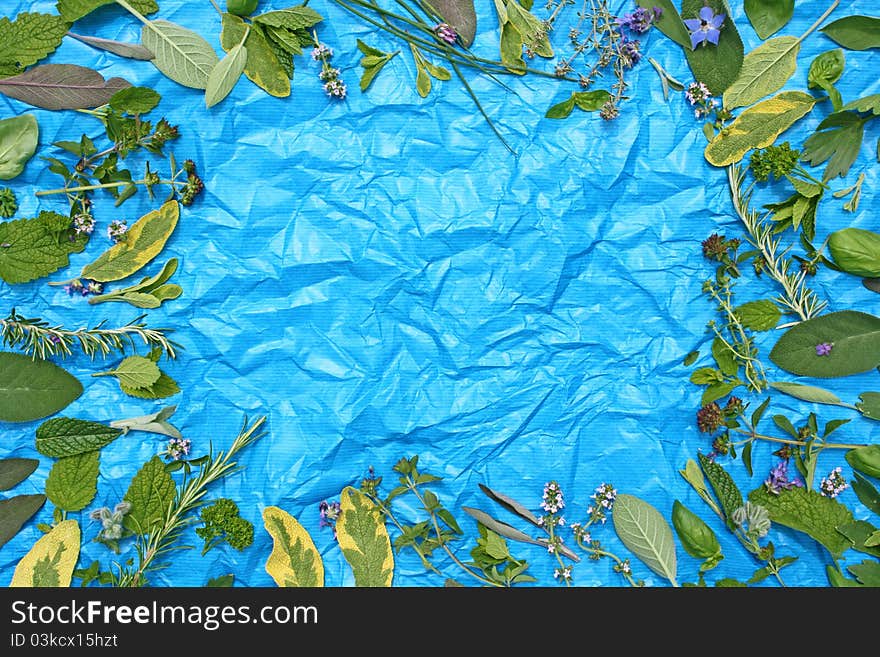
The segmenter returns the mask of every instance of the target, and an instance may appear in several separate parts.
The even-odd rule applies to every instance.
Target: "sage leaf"
[[[778,306],[771,300],[764,299],[745,303],[735,308],[733,312],[745,328],[756,331],[765,331],[770,330],[776,327],[781,318],[781,312]]]
[[[746,16],[760,38],[764,40],[781,29],[791,20],[794,10],[794,0],[744,0],[744,7]]]
[[[68,21],[56,15],[26,12],[20,12],[13,21],[6,17],[0,18],[0,77],[15,75],[54,52],[60,45],[68,28]]]
[[[713,490],[721,506],[725,520],[729,528],[734,529],[732,517],[734,511],[743,505],[742,495],[732,478],[722,466],[700,453],[698,457],[700,465]]]
[[[96,260],[82,269],[81,277],[101,282],[108,282],[123,279],[135,273],[155,258],[160,252],[176,227],[179,217],[179,203],[175,200],[170,200],[162,205],[159,209],[149,212],[132,225],[126,233],[124,239],[106,251]]]
[[[672,523],[682,545],[687,553],[694,557],[705,560],[712,560],[711,568],[715,566],[720,561],[721,547],[714,531],[698,516],[677,500],[673,504]]]
[[[16,117],[0,120],[0,180],[9,180],[18,176],[24,169],[27,162],[32,158],[36,151],[39,135],[39,129],[37,121],[33,115],[26,114]]]
[[[37,218],[0,222],[0,274],[0,278],[11,284],[22,283],[46,276],[69,264],[69,254],[81,252],[88,241],[88,235],[75,235],[71,229],[69,217],[57,213],[43,211]]]
[[[248,78],[272,96],[277,97],[288,97],[291,91],[290,78],[278,59],[259,25],[253,25],[250,30],[245,41],[245,48],[247,52],[247,60],[244,72]],[[245,36],[247,26],[241,18],[225,12],[222,16],[221,45],[226,52],[240,43]]]
[[[72,418],[61,417],[47,420],[38,427],[36,433],[36,450],[47,457],[62,458],[99,450],[114,441],[123,432],[119,430],[100,423]]]
[[[880,478],[880,445],[872,445],[854,449],[847,452],[845,457],[850,466],[864,474],[876,478]]]
[[[27,422],[52,415],[64,408],[80,396],[83,390],[79,381],[63,369],[48,361],[36,360],[24,355],[10,352],[0,352],[0,422]]]
[[[520,542],[537,545],[542,544],[539,540],[525,533],[506,523],[497,520],[487,513],[479,509],[468,507],[462,507],[462,510],[483,526],[501,536]]]
[[[767,509],[773,522],[805,533],[825,547],[834,559],[840,559],[843,552],[851,546],[849,540],[837,532],[835,528],[853,522],[853,516],[847,508],[832,498],[826,497],[815,491],[797,487],[787,490],[783,490],[776,494],[769,492],[766,487],[762,486],[749,493],[750,502],[761,505]]]
[[[854,474],[855,480],[851,482],[853,489],[861,503],[867,508],[874,513],[880,515],[880,491],[865,477],[857,471]]]
[[[48,498],[57,508],[70,512],[79,511],[91,503],[97,492],[97,481],[99,473],[99,451],[92,451],[59,459],[53,466],[46,481],[46,494]]]
[[[165,20],[147,21],[142,30],[142,44],[155,55],[151,61],[159,71],[175,82],[190,88],[205,89],[211,72],[218,63],[219,58],[209,43],[196,33],[184,27]]]
[[[89,297],[89,304],[98,304],[106,302],[125,302],[137,307],[146,308],[155,308],[160,306],[164,301],[178,298],[183,293],[179,285],[165,285],[177,270],[179,262],[177,258],[172,258],[167,261],[158,274],[151,277],[144,277],[139,283],[101,295]]]
[[[206,106],[210,108],[222,101],[231,92],[243,73],[247,60],[247,50],[242,44],[238,44],[229,50],[224,57],[212,71],[208,79],[205,97]]]
[[[709,163],[720,167],[738,162],[750,150],[771,145],[779,135],[812,110],[817,100],[808,94],[797,91],[788,91],[761,102],[745,110],[734,120],[732,124],[720,132],[706,147],[705,156]]]
[[[638,558],[655,573],[669,580],[674,586],[678,586],[676,578],[677,566],[673,534],[671,529],[657,509],[648,503],[636,497],[626,494],[619,494],[615,501],[612,517],[615,530],[622,543]]]
[[[148,61],[154,58],[154,53],[142,45],[123,42],[102,38],[77,34],[69,31],[67,35],[74,39],[93,47],[125,58],[137,60]]]
[[[542,526],[537,516],[517,501],[480,483],[478,485],[481,491],[488,497],[493,500],[512,513],[538,527]]]
[[[880,277],[880,234],[871,231],[853,227],[849,227],[832,233],[828,239],[828,245],[829,253],[834,262],[839,268],[847,273],[862,277],[873,278]]]
[[[158,93],[149,88],[143,87],[131,87],[121,90],[114,94],[108,104],[115,110],[133,115],[139,115],[148,113],[157,106],[160,101],[161,97]]]
[[[266,563],[266,571],[273,579],[279,587],[322,587],[324,583],[324,568],[322,559],[310,535],[300,523],[288,513],[277,507],[271,505],[263,510],[264,527],[273,539],[273,549]]]
[[[711,7],[716,15],[722,13],[726,15],[717,46],[712,47],[703,45],[691,50],[690,37],[684,51],[695,79],[705,84],[713,95],[720,97],[737,78],[742,67],[744,51],[743,42],[731,17],[731,12],[726,0],[682,0],[681,16],[686,18],[697,17],[701,8],[705,6]]]
[[[108,103],[111,97],[118,91],[132,85],[124,79],[115,77],[106,80],[100,73],[85,67],[69,64],[45,64],[33,68],[16,76],[0,79],[0,93],[7,96],[34,106],[51,110],[78,109],[94,108]]]
[[[394,558],[388,533],[379,508],[361,492],[351,487],[346,487],[342,492],[340,500],[341,511],[336,524],[337,538],[344,557],[352,569],[356,587],[391,587],[394,568]]]
[[[858,156],[864,136],[864,126],[867,120],[852,112],[843,111],[830,114],[817,127],[816,132],[805,141],[801,159],[815,166],[828,161],[823,177],[823,182],[838,177],[845,177]]]
[[[823,378],[841,377],[868,371],[880,365],[880,318],[858,311],[838,311],[806,320],[789,329],[778,341],[771,351],[770,358],[777,366],[796,375]],[[816,346],[820,344],[832,344],[832,351],[824,356],[817,355]]]
[[[74,569],[78,560],[80,549],[81,534],[77,520],[65,520],[60,522],[47,534],[41,537],[19,562],[14,571],[10,587],[56,587],[65,588],[70,586]]]
[[[636,4],[640,7],[649,11],[656,7],[660,8],[662,12],[659,18],[654,20],[653,25],[664,34],[676,43],[687,50],[692,48],[691,40],[687,29],[674,3],[670,0],[636,0]]]
[[[792,382],[770,382],[770,387],[792,397],[808,402],[831,405],[844,406],[845,404],[841,399],[831,392],[818,387]]]
[[[548,32],[543,23],[527,9],[523,8],[517,0],[504,0],[507,11],[508,20],[516,29],[522,37],[523,43],[535,54],[541,57],[551,58],[555,55],[548,37]]]
[[[471,46],[475,38],[477,22],[474,0],[430,0],[430,5],[436,12],[442,20],[454,28],[463,46],[467,48]]]
[[[880,47],[880,18],[861,15],[853,15],[836,20],[821,29],[823,33],[837,43],[845,48],[853,50],[864,50]]]
[[[159,456],[155,456],[145,463],[133,478],[123,499],[132,505],[130,512],[124,518],[124,526],[137,534],[149,534],[154,526],[162,520],[166,511],[175,498],[176,492],[176,487],[171,476],[165,469],[165,465]]]
[[[84,17],[102,6],[113,4],[115,0],[58,0],[57,4],[57,8],[62,17],[69,23],[74,22]],[[134,9],[142,14],[149,14],[158,11],[158,6],[155,0],[127,0],[127,3],[131,5]]]
[[[148,388],[157,382],[161,375],[161,371],[155,362],[148,358],[140,356],[129,356],[122,361],[116,369],[93,374],[92,377],[113,376],[119,380],[120,384],[133,389]]]
[[[46,496],[41,494],[33,494],[29,495],[20,495],[7,499],[0,499],[0,548],[16,535],[27,521],[42,507],[46,500]]]
[[[0,459],[0,491],[5,491],[14,487],[23,481],[33,473],[39,465],[39,461],[35,459],[19,458],[7,458],[5,459]]]
[[[738,78],[728,87],[723,96],[723,104],[726,109],[733,109],[750,105],[782,88],[794,73],[797,67],[797,56],[799,52],[801,39],[791,36],[782,36],[763,43],[745,56]]]
[[[176,411],[177,406],[173,405],[164,408],[157,412],[142,416],[122,420],[118,420],[110,422],[110,426],[114,428],[119,429],[125,434],[131,431],[138,431],[155,433],[179,439],[183,437],[178,429],[168,422],[168,419],[172,417]]]
[[[880,420],[880,393],[876,392],[865,392],[860,395],[860,402],[856,404],[858,410],[866,417],[873,420]]]
[[[880,587],[880,562],[864,560],[859,564],[851,565],[846,568],[854,575],[862,585],[872,587]]]

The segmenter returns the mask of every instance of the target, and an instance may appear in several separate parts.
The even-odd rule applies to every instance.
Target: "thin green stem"
[[[64,188],[59,188],[48,190],[42,190],[35,193],[35,196],[44,196],[56,194],[88,191],[124,187],[132,184],[137,185],[146,185],[147,181],[143,179],[134,181],[123,181]],[[175,180],[160,180],[156,183],[150,184],[164,184],[174,186],[182,186],[186,183]]]
[[[776,443],[800,446],[807,446],[809,442],[793,439],[786,439],[760,434],[752,430],[748,430],[740,428],[732,428],[731,430],[742,435],[745,435],[752,439],[762,440]],[[823,443],[821,448],[834,449],[855,449],[865,447],[865,444],[833,443]],[[740,445],[745,443],[736,443]],[[749,440],[743,442],[749,442]]]
[[[401,533],[405,533],[402,525],[398,520],[390,508],[377,496],[373,496],[367,495],[377,506],[380,510],[395,526]],[[418,544],[414,542],[410,546],[416,551],[426,569],[430,570],[439,575],[443,574],[430,561],[423,552]]]
[[[828,17],[840,4],[840,0],[835,0],[830,6],[803,35],[799,36],[798,43],[802,42],[824,22]]]

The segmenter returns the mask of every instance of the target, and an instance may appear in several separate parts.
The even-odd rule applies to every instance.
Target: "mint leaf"
[[[61,417],[48,420],[38,427],[36,433],[36,448],[38,452],[50,457],[61,458],[99,450],[113,441],[121,434],[121,430],[99,423],[72,418]]]
[[[170,503],[174,500],[176,493],[176,487],[170,474],[166,471],[165,466],[160,457],[154,456],[151,460],[145,463],[134,477],[123,499],[132,504],[132,510],[124,517],[124,525],[133,532],[140,534],[149,533],[152,526],[163,518],[164,514]]]
[[[73,22],[80,19],[101,7],[107,5],[114,4],[114,0],[58,0],[57,4],[57,8],[62,17],[69,22]],[[158,6],[155,0],[128,0],[128,3],[137,11],[142,14],[149,14],[158,11]]]
[[[129,356],[122,361],[116,369],[93,374],[92,377],[113,376],[117,378],[121,386],[131,389],[139,389],[148,388],[157,382],[161,375],[161,371],[154,361],[142,356]]]
[[[765,299],[746,303],[741,305],[734,309],[734,314],[746,328],[756,331],[765,331],[770,330],[776,327],[781,317],[781,312],[778,307],[773,301]]]
[[[311,8],[306,6],[296,6],[291,8],[268,12],[253,17],[253,23],[280,28],[292,31],[303,28],[308,28],[322,21],[323,17]]]
[[[58,508],[69,512],[78,511],[86,507],[95,497],[97,490],[97,481],[99,473],[99,451],[93,451],[59,459],[53,466],[46,481],[46,494],[51,502]]]
[[[37,13],[20,13],[13,22],[5,17],[0,20],[0,78],[19,74],[27,67],[46,57],[57,49],[68,29],[69,25],[61,16]]]
[[[174,379],[160,370],[160,376],[153,384],[147,387],[137,388],[130,387],[120,382],[120,386],[123,392],[128,395],[139,398],[148,399],[160,399],[172,396],[180,392],[180,388]]]
[[[69,254],[81,252],[89,239],[87,235],[75,236],[70,227],[70,218],[57,213],[44,211],[35,219],[22,219],[0,223],[0,278],[9,283],[23,283],[46,276],[69,264]]]

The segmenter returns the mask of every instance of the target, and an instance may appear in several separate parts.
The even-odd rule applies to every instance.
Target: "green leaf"
[[[125,58],[144,61],[148,61],[154,59],[154,54],[142,45],[77,34],[68,31],[67,35],[92,47],[112,53]]]
[[[161,371],[153,360],[140,356],[129,356],[122,361],[116,369],[94,374],[91,376],[114,376],[119,380],[120,384],[132,389],[148,388],[157,382],[161,375]]]
[[[124,385],[120,382],[120,387],[125,394],[135,397],[146,399],[161,399],[169,397],[179,393],[180,389],[176,381],[165,373],[160,371],[160,375],[156,382],[147,387],[138,388],[134,388]]]
[[[817,56],[811,63],[808,73],[808,88],[825,88],[829,85],[836,83],[842,75],[845,67],[845,56],[843,50],[839,49],[834,49],[823,53]]]
[[[770,358],[777,366],[796,375],[823,378],[841,377],[868,371],[880,365],[880,318],[856,311],[840,311],[816,317],[800,323],[788,330],[779,340],[771,351]],[[829,343],[833,345],[831,353],[823,356],[816,355],[816,344]]]
[[[575,105],[574,95],[572,94],[569,98],[549,108],[545,114],[545,118],[556,119],[562,119],[568,117],[574,109]]]
[[[83,389],[78,380],[64,370],[48,361],[35,360],[25,355],[7,352],[0,352],[0,422],[27,422],[45,417],[58,412],[79,397]]]
[[[113,441],[121,435],[121,431],[103,424],[89,421],[72,418],[61,417],[51,419],[44,422],[36,429],[36,448],[42,455],[58,458],[68,457],[99,450]]]
[[[481,491],[488,497],[499,504],[507,510],[534,525],[540,527],[541,525],[537,516],[524,506],[512,498],[494,490],[480,483],[478,485]]]
[[[718,400],[726,396],[742,384],[741,380],[732,382],[724,383],[718,383],[711,385],[706,389],[701,397],[701,405],[705,405]]]
[[[501,536],[520,542],[537,545],[542,545],[540,541],[508,524],[498,520],[481,510],[470,507],[463,506],[462,510],[483,526]]]
[[[770,330],[776,327],[781,317],[781,311],[773,301],[764,299],[745,303],[739,306],[734,309],[734,314],[739,320],[745,328],[756,331],[765,331]]]
[[[673,41],[687,50],[691,49],[691,40],[687,29],[676,7],[671,0],[636,0],[636,4],[644,9],[651,10],[655,7],[661,8],[662,12],[661,17],[653,22],[654,26]]]
[[[880,393],[874,392],[866,392],[859,395],[860,402],[856,404],[858,410],[866,417],[873,420],[880,420]]]
[[[693,51],[690,46],[690,37],[684,51],[695,79],[705,84],[713,95],[720,96],[737,78],[743,63],[744,48],[741,38],[731,17],[731,12],[725,0],[683,0],[681,14],[685,18],[698,17],[700,9],[705,5],[711,6],[716,15],[723,12],[726,16],[717,46],[701,45]]]
[[[829,115],[817,127],[817,131],[804,142],[802,160],[809,162],[813,167],[828,161],[822,180],[827,181],[839,176],[844,178],[858,156],[864,135],[865,120],[853,112],[843,111]]]
[[[117,92],[110,98],[109,105],[115,110],[132,115],[140,115],[148,113],[158,105],[161,99],[160,95],[152,89],[145,87],[130,87]]]
[[[400,52],[387,53],[372,47],[357,38],[357,47],[365,56],[360,61],[360,66],[364,68],[360,83],[360,88],[363,93],[387,63],[396,56]]]
[[[799,439],[797,431],[789,419],[783,415],[774,415],[773,418],[774,423],[782,430],[795,439]]]
[[[205,98],[206,107],[210,108],[222,101],[231,92],[243,73],[247,60],[247,50],[241,43],[230,49],[216,67],[212,70],[207,83]]]
[[[721,548],[715,533],[702,519],[677,500],[673,504],[672,523],[682,545],[687,553],[694,557],[707,560],[720,556]]]
[[[840,111],[846,111],[851,110],[866,113],[870,113],[876,116],[880,114],[880,94],[874,94],[856,100],[841,106]]]
[[[848,524],[837,526],[837,531],[849,541],[851,547],[857,551],[862,553],[869,554],[876,557],[880,557],[880,547],[874,545],[870,545],[872,537],[878,533],[877,528],[873,526],[870,522],[858,520]]]
[[[770,397],[768,397],[762,403],[752,414],[750,419],[753,428],[757,428],[758,425],[766,411],[769,405],[770,401]]]
[[[523,41],[523,37],[513,24],[509,22],[504,22],[502,26],[500,40],[500,53],[501,61],[510,72],[520,75],[524,75],[526,67],[522,57]]]
[[[750,477],[753,476],[752,455],[754,441],[749,441],[743,448],[741,455],[742,460],[747,472]]]
[[[841,46],[853,50],[864,50],[880,47],[880,18],[861,15],[853,15],[836,20],[821,29],[823,33]]]
[[[437,11],[440,17],[447,23],[454,28],[462,44],[467,48],[471,46],[475,37],[477,20],[474,4],[474,0],[430,0],[430,6]]]
[[[23,481],[33,473],[39,465],[39,461],[35,459],[17,458],[0,459],[0,491],[5,491],[14,487]]]
[[[800,48],[801,39],[791,36],[782,36],[763,43],[746,55],[738,78],[728,87],[723,96],[723,106],[729,110],[750,105],[782,88],[794,73],[797,67],[797,58]]]
[[[39,127],[36,119],[31,113],[19,116],[0,120],[0,180],[9,180],[18,176],[24,169],[26,164],[33,156],[36,151],[39,135]]]
[[[244,44],[247,51],[247,60],[244,72],[248,78],[272,96],[277,97],[286,97],[290,95],[291,88],[289,75],[279,61],[265,35],[259,25],[253,25]],[[221,44],[224,50],[228,51],[240,43],[245,34],[247,26],[241,18],[224,12],[222,19]]]
[[[69,64],[45,64],[30,69],[16,76],[0,79],[0,93],[7,96],[37,107],[53,110],[94,108],[107,103],[117,91],[132,86],[128,81],[118,77],[106,79],[97,71],[81,66]]]
[[[713,356],[720,371],[727,376],[733,376],[737,374],[739,367],[735,354],[732,351],[720,338],[716,338],[712,341],[711,350]]]
[[[155,55],[152,62],[160,72],[170,79],[184,86],[199,89],[206,89],[210,73],[219,62],[219,58],[209,43],[198,34],[184,27],[165,20],[156,20],[145,23],[141,36],[142,44]]]
[[[78,511],[86,507],[94,498],[97,492],[97,481],[99,473],[99,451],[93,451],[59,459],[53,466],[46,481],[46,494],[51,502],[58,508],[70,512]]]
[[[691,365],[696,362],[699,357],[700,353],[697,349],[688,353],[683,360],[682,364],[686,367]]]
[[[13,21],[6,17],[0,18],[0,77],[17,74],[51,54],[60,46],[69,26],[68,21],[57,15],[23,12]]]
[[[761,39],[766,39],[786,25],[792,19],[794,8],[794,0],[745,0],[744,9],[749,21]]]
[[[5,499],[0,499],[0,548],[16,535],[24,524],[42,507],[47,496],[40,494],[20,495]]]
[[[166,511],[175,498],[176,492],[176,487],[171,476],[165,469],[165,465],[159,456],[155,456],[145,463],[134,477],[124,497],[132,506],[131,510],[124,518],[124,526],[137,534],[149,534],[153,525],[162,520]]]
[[[786,91],[745,110],[726,128],[720,132],[706,147],[705,156],[709,163],[720,167],[738,162],[750,150],[771,145],[778,136],[811,111],[818,99],[799,91]]]
[[[85,235],[75,236],[70,227],[70,218],[56,213],[43,211],[37,218],[0,222],[0,276],[5,282],[13,284],[26,282],[46,276],[69,264],[69,254],[82,252],[89,238]]]
[[[505,539],[498,534],[487,529],[485,541],[483,546],[485,551],[491,558],[499,560],[507,560],[510,556],[509,548]]]
[[[850,541],[837,532],[835,528],[853,522],[853,516],[847,508],[832,498],[826,497],[812,490],[797,487],[774,494],[767,491],[766,487],[762,486],[749,493],[749,500],[754,504],[759,504],[767,509],[773,522],[805,533],[824,546],[831,554],[834,559],[840,559],[844,551],[850,547]]]
[[[356,587],[391,587],[394,568],[394,559],[388,534],[381,512],[377,506],[361,492],[351,487],[346,487],[342,492],[340,500],[341,512],[336,524],[337,538],[344,557],[353,570]]]
[[[528,47],[533,53],[541,57],[550,58],[555,56],[548,37],[548,32],[542,21],[521,6],[517,0],[505,0],[508,20],[514,26],[521,36],[524,46]]]
[[[324,17],[308,6],[300,5],[280,10],[267,12],[253,17],[253,22],[259,24],[281,28],[291,31],[311,27],[322,21]]]
[[[714,587],[719,588],[746,588],[748,585],[745,583],[732,578],[723,578],[714,582]]]
[[[721,466],[701,453],[697,455],[700,465],[714,492],[721,505],[725,519],[729,527],[734,527],[731,518],[734,511],[743,505],[742,495],[731,476]]]
[[[25,556],[20,560],[15,569],[10,587],[69,587],[72,579],[73,571],[79,558],[81,535],[78,523],[74,520],[66,520],[59,523],[47,534],[39,539]]]
[[[267,572],[280,587],[320,587],[324,585],[324,568],[322,559],[311,537],[302,525],[288,513],[277,507],[271,506],[263,509],[263,517],[266,530],[273,537],[273,548],[265,567]]]
[[[880,233],[853,227],[849,227],[833,232],[828,239],[828,247],[830,256],[838,267],[847,273],[858,276],[872,278],[880,277]]]
[[[872,445],[849,450],[845,457],[850,466],[864,474],[876,478],[880,478],[880,445]]]
[[[673,585],[677,587],[676,574],[677,567],[673,532],[657,509],[648,503],[636,497],[625,494],[619,494],[615,501],[612,517],[615,530],[622,543],[655,573],[669,580]]]
[[[421,65],[417,65],[416,89],[419,95],[423,98],[427,97],[429,94],[432,86],[430,77],[425,67]]]
[[[175,200],[169,200],[158,209],[149,212],[131,226],[121,241],[106,251],[96,260],[82,269],[81,277],[101,282],[108,282],[122,279],[135,273],[155,258],[161,251],[176,227],[179,217],[179,203]]]
[[[717,369],[710,367],[702,367],[694,371],[689,378],[690,382],[696,385],[710,385],[723,382],[723,374]]]
[[[826,565],[826,573],[829,583],[833,587],[860,587],[863,585],[854,580],[852,580],[846,577],[839,571],[837,567],[830,565]]]
[[[234,574],[228,574],[209,579],[206,585],[207,588],[224,588],[233,587],[235,577]]]
[[[57,8],[62,17],[68,22],[73,22],[82,18],[100,7],[114,3],[114,0],[58,0],[57,4]],[[155,0],[126,0],[134,9],[142,14],[149,14],[158,11],[158,6]]]
[[[853,490],[862,504],[867,508],[876,514],[880,515],[880,491],[865,477],[858,472],[854,472],[855,479],[852,483]]]
[[[858,564],[848,566],[849,572],[856,576],[860,583],[866,586],[873,587],[880,587],[880,562],[865,560]]]
[[[572,96],[575,106],[581,110],[586,112],[599,111],[611,98],[610,93],[605,90],[596,90],[592,91],[573,92]]]
[[[176,285],[168,286],[164,284],[171,278],[178,268],[178,258],[171,258],[163,266],[159,273],[154,276],[142,278],[139,283],[101,295],[89,297],[89,304],[97,304],[110,301],[117,301],[126,302],[139,307],[159,307],[163,301],[179,297],[183,289]],[[148,302],[146,298],[152,299],[152,303]]]
[[[840,406],[845,404],[836,395],[829,391],[818,387],[792,382],[771,382],[769,386],[783,393],[806,402]]]

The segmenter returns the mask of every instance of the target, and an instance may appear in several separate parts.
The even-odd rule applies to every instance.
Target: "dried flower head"
[[[711,434],[717,431],[720,427],[724,425],[725,420],[723,412],[716,402],[711,402],[705,405],[697,411],[697,426],[699,431],[703,433]]]

